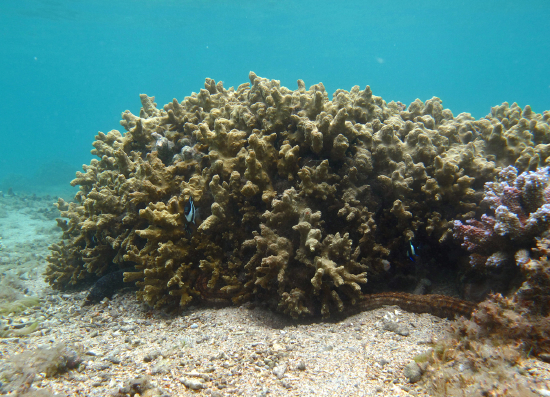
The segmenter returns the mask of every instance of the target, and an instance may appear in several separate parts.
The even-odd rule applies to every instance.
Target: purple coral
[[[481,221],[479,221],[472,219],[466,221],[467,225],[464,225],[461,221],[455,220],[454,223],[454,237],[463,241],[462,246],[470,252],[474,252],[479,251],[483,246],[483,248],[494,245],[495,241],[494,227],[495,223],[495,219],[484,214]]]
[[[483,214],[481,221],[475,220],[468,220],[466,225],[458,220],[454,222],[454,237],[462,242],[462,246],[471,253],[470,260],[471,265],[483,264],[489,266],[498,266],[510,258],[509,252],[518,250],[531,243],[534,237],[541,235],[550,226],[550,188],[549,184],[548,167],[517,175],[517,169],[511,165],[499,172],[497,182],[489,182],[485,184],[485,193],[482,203],[487,204],[494,215]]]
[[[498,266],[506,259],[506,255],[499,254],[497,257],[493,257],[493,260],[489,261],[492,252],[498,249],[502,241],[502,237],[495,233],[495,229],[496,220],[492,217],[483,214],[480,221],[473,219],[467,220],[465,224],[457,220],[454,221],[454,238],[462,241],[462,247],[472,254],[470,254],[470,264],[472,267],[480,265],[487,265]],[[501,261],[494,261],[498,257]]]
[[[517,177],[517,168],[510,166],[503,169],[499,174],[499,182],[490,182],[485,184],[485,195],[483,202],[489,204],[490,209],[494,211],[496,223],[493,231],[502,236],[506,236],[513,240],[518,239],[531,239],[546,230],[550,224],[550,192],[548,172],[548,167],[529,172],[525,172]]]

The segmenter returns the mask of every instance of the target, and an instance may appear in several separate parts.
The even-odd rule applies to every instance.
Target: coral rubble
[[[125,281],[136,283],[138,298],[156,307],[183,307],[194,299],[230,298],[236,303],[256,298],[294,317],[320,313],[326,316],[357,304],[369,276],[369,285],[410,286],[445,269],[443,251],[459,252],[452,239],[453,221],[477,217],[484,183],[493,181],[500,169],[513,163],[521,172],[546,163],[550,138],[549,113],[540,114],[505,103],[480,121],[465,113],[454,117],[438,98],[413,102],[408,108],[373,95],[369,87],[335,91],[331,101],[322,83],[307,88],[301,79],[295,91],[250,73],[250,83],[229,89],[207,78],[205,88],[179,102],[175,99],[159,110],[152,96],[141,95],[141,114],[122,113],[124,134],[116,130],[97,134],[92,152],[96,157],[71,183],[81,188],[71,204],[60,199],[57,205],[64,219],[58,219],[64,238],[52,246],[46,278],[54,287],[63,288],[125,268]],[[203,220],[195,225],[187,222],[184,208],[191,198]]]
[[[434,395],[508,395],[535,396],[543,393],[544,389],[538,390],[531,377],[519,377],[530,367],[526,360],[531,356],[550,362],[550,281],[550,240],[546,237],[536,238],[537,247],[518,256],[518,264],[525,280],[519,289],[508,297],[504,297],[500,294],[491,295],[483,302],[479,304],[471,319],[462,317],[453,323],[451,336],[419,359],[428,361],[422,366],[426,369],[422,383],[427,386]],[[503,389],[501,382],[504,378],[508,381]]]
[[[547,230],[542,237],[536,238],[536,247],[529,252],[526,250],[517,255],[517,264],[523,276],[523,282],[516,292],[508,297],[504,297],[499,294],[493,295],[481,304],[470,320],[464,320],[458,324],[457,329],[463,335],[473,339],[490,338],[500,344],[510,341],[523,347],[524,350],[534,355],[545,354],[550,357],[550,306],[550,244],[549,233]]]

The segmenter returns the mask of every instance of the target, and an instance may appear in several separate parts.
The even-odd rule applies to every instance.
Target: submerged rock
[[[83,305],[87,305],[99,302],[105,298],[111,299],[114,293],[125,286],[124,279],[124,274],[125,270],[120,270],[108,274],[98,279],[90,291]]]

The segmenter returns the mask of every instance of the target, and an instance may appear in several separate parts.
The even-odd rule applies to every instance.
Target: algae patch
[[[13,323],[11,316],[7,322],[4,316],[21,313],[30,308],[35,307],[40,305],[40,299],[35,296],[32,297],[26,296],[10,302],[11,301],[0,303],[0,313],[3,317],[0,328],[0,338],[17,337],[26,336],[37,330],[40,324],[38,321],[28,320],[24,323]]]
[[[24,297],[16,300],[12,302],[6,302],[0,303],[0,314],[18,313],[32,307],[39,306],[40,304],[40,299],[35,296],[31,297]]]
[[[23,352],[8,359],[0,372],[0,380],[2,384],[0,392],[10,392],[15,390],[28,392],[35,391],[31,387],[35,374],[45,374],[46,377],[53,377],[78,367],[82,361],[79,354],[71,348],[61,344],[49,348],[40,348]]]

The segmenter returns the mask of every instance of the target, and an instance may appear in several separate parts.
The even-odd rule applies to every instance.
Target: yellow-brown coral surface
[[[445,261],[458,268],[459,246],[452,241],[452,220],[478,216],[483,187],[505,165],[515,165],[520,172],[546,164],[550,151],[549,113],[540,114],[505,103],[480,121],[465,113],[454,117],[438,98],[410,103],[409,107],[374,96],[369,87],[335,91],[331,101],[322,83],[307,88],[299,79],[297,91],[282,87],[278,81],[261,78],[250,72],[250,84],[228,89],[208,78],[203,89],[180,102],[175,99],[160,110],[152,97],[141,95],[142,108],[138,117],[127,111],[123,113],[124,135],[116,130],[97,134],[92,153],[97,156],[71,183],[81,187],[73,203],[58,202],[64,220],[57,220],[64,233],[62,241],[53,245],[46,277],[54,287],[63,288],[119,268],[128,268],[125,279],[136,283],[138,298],[156,307],[183,307],[194,299],[230,298],[236,303],[256,298],[294,317],[336,312],[353,305],[367,287],[412,285],[446,271]],[[191,196],[202,219],[188,224],[183,211]],[[412,255],[409,247],[423,247]]]

